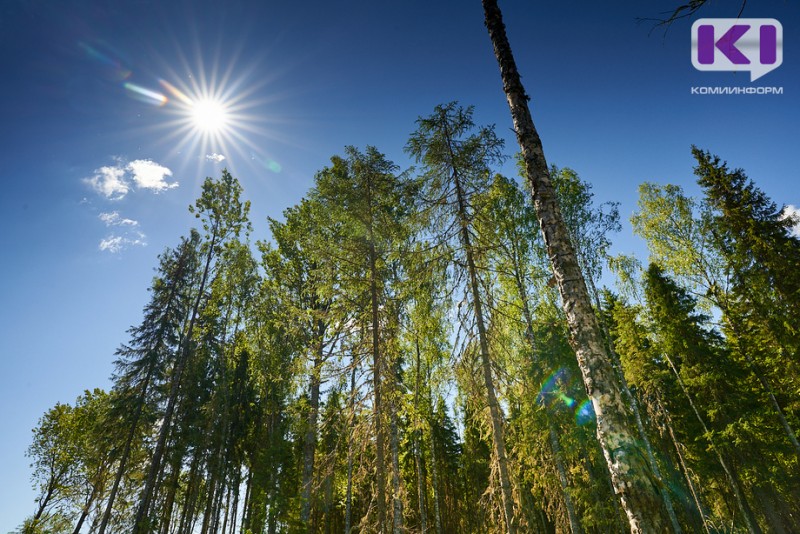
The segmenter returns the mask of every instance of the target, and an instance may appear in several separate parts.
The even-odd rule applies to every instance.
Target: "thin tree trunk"
[[[565,467],[556,431],[552,422],[549,422],[549,431],[551,446],[554,456],[558,473],[565,499],[565,505],[572,534],[581,534],[582,530],[572,500],[568,485],[568,481]]]
[[[371,179],[367,179],[366,186],[367,204],[369,208],[369,217],[367,229],[367,236],[369,243],[369,275],[371,310],[374,404],[374,419],[376,438],[376,491],[378,531],[383,534],[386,526],[385,467],[385,458],[381,393],[382,371],[382,364],[380,350],[379,309],[379,298],[377,282],[377,253],[375,243],[373,224]]]
[[[352,498],[353,476],[353,453],[354,441],[353,434],[351,431],[348,435],[347,482],[345,518],[345,534],[350,534],[352,521]],[[352,428],[355,422],[355,407],[356,385],[356,360],[354,354],[352,363],[350,395],[350,427]]]
[[[700,413],[688,391],[679,373],[670,356],[665,354],[665,358],[669,364],[685,397],[688,401],[698,421],[703,429],[706,438],[714,451],[719,463],[726,475],[730,487],[733,493],[739,510],[742,514],[748,530],[751,534],[760,534],[761,530],[753,515],[735,475],[731,468],[725,460],[720,450],[716,445],[706,424],[704,419]]]
[[[201,456],[199,449],[195,449],[189,471],[184,502],[178,529],[179,533],[187,532],[187,527],[194,513],[194,504],[196,500],[197,488],[197,479]]]
[[[173,373],[168,400],[157,443],[150,466],[145,486],[140,499],[140,503],[134,521],[133,534],[146,534],[149,528],[148,514],[156,481],[171,425],[183,373],[190,355],[190,349],[194,327],[202,298],[210,271],[216,244],[216,225],[213,232],[198,292],[193,304],[191,316],[185,337],[183,339]]]
[[[112,488],[108,498],[102,520],[99,529],[99,534],[104,534],[109,522],[120,483],[125,471],[135,435],[142,412],[146,396],[150,381],[154,372],[154,364],[149,369],[142,386],[130,430],[129,430],[117,470]]]
[[[508,534],[515,534],[516,526],[514,522],[512,489],[507,464],[503,426],[503,418],[496,395],[491,369],[491,361],[488,345],[488,338],[484,318],[477,271],[474,259],[474,253],[469,233],[469,223],[464,192],[452,148],[452,141],[445,121],[445,134],[450,157],[457,198],[461,240],[466,256],[469,279],[469,286],[473,302],[473,310],[477,325],[482,369],[492,427],[492,433],[494,449],[498,464],[504,517]]]
[[[393,506],[393,534],[401,534],[403,531],[403,510],[401,494],[399,458],[399,428],[398,430],[396,407],[393,400],[390,404],[391,416],[390,430],[391,436],[392,472]]]
[[[243,502],[241,527],[240,532],[246,532],[250,527],[251,505],[250,501],[252,489],[252,478],[253,480],[252,470],[248,467],[248,475],[246,485],[245,497]]]
[[[700,498],[700,495],[692,479],[691,472],[686,464],[680,443],[676,438],[669,413],[662,404],[659,398],[657,398],[658,408],[663,415],[669,435],[675,449],[678,460],[698,511],[700,515],[703,527],[707,534],[711,534],[708,524],[707,517],[707,513]]]
[[[162,523],[161,534],[169,534],[169,530],[174,502],[179,482],[180,469],[181,465],[182,454],[175,454],[171,467],[171,478],[168,484],[168,492],[162,517]]]
[[[39,507],[33,519],[34,524],[40,519],[44,511],[48,505],[51,499],[55,492],[56,487],[54,482],[51,482],[48,487],[48,490],[44,498],[40,500]]]
[[[92,505],[97,495],[99,487],[99,484],[94,484],[92,490],[92,491],[86,503],[82,509],[81,514],[79,518],[73,531],[73,534],[79,534],[85,520],[87,518]]]
[[[236,469],[236,474],[234,480],[234,496],[231,517],[230,529],[229,534],[235,534],[235,530],[237,522],[239,500],[240,494],[241,478],[242,478],[241,474],[242,468],[240,464]]]
[[[414,401],[414,407],[416,418],[416,427],[414,431],[414,439],[413,446],[417,479],[417,487],[421,528],[421,534],[426,534],[427,530],[426,498],[425,483],[423,476],[421,446],[421,422],[419,416],[419,403],[420,391],[421,369],[421,353],[418,337],[415,336],[416,356],[416,371]]]
[[[313,367],[310,374],[309,397],[309,412],[304,444],[304,453],[302,478],[301,513],[301,523],[307,527],[310,526],[311,508],[311,499],[317,439],[317,431],[320,393],[321,371],[323,359],[324,342],[323,337],[324,328],[319,320],[317,325],[318,346],[314,348],[316,352],[313,362]]]
[[[443,534],[441,515],[438,469],[436,450],[436,443],[434,438],[432,425],[430,425],[431,447],[430,446],[431,456],[431,467],[434,507],[434,514],[436,534]],[[433,403],[431,398],[431,406],[433,411]]]
[[[226,504],[225,505],[222,527],[220,531],[224,534],[226,533],[228,524],[231,501],[232,488],[228,487],[227,490],[225,500]]]
[[[482,0],[486,24],[500,68],[504,91],[507,98],[545,244],[560,292],[570,331],[570,342],[576,354],[588,395],[591,399],[597,416],[597,432],[611,476],[612,484],[623,505],[633,532],[658,532],[664,530],[666,523],[657,484],[634,436],[628,427],[626,411],[610,358],[603,345],[599,328],[579,265],[551,183],[542,144],[533,122],[528,105],[528,97],[521,82],[505,30],[497,0]]]

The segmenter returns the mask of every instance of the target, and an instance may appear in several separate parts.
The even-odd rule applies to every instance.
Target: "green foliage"
[[[192,210],[202,225],[160,256],[142,319],[117,352],[111,392],[87,391],[72,404],[57,404],[38,421],[29,450],[38,500],[23,532],[130,532],[140,510],[145,531],[279,533],[401,530],[436,532],[501,532],[509,509],[519,531],[624,531],[625,519],[614,497],[559,297],[553,283],[534,208],[518,181],[492,172],[505,158],[493,127],[476,127],[470,109],[450,102],[420,120],[405,149],[421,167],[419,173],[403,172],[376,148],[348,148],[317,173],[309,195],[268,223],[269,235],[252,247],[249,205],[237,180],[224,170],[220,179],[207,179]],[[551,168],[553,184],[582,269],[640,412],[643,427],[684,531],[737,531],[746,528],[745,515],[763,531],[798,531],[800,471],[790,436],[800,422],[797,319],[800,249],[789,219],[739,170],[732,171],[716,157],[695,149],[703,198],[691,199],[677,186],[644,184],[632,226],[647,242],[653,264],[644,272],[635,256],[610,256],[610,238],[620,228],[617,204],[595,205],[591,185],[568,168]],[[635,305],[599,285],[606,261],[621,280],[617,289]],[[502,437],[510,489],[505,493],[496,436]]]

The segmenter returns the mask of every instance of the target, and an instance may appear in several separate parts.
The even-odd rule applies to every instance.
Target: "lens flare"
[[[596,415],[591,401],[588,399],[580,403],[578,407],[575,412],[575,420],[578,426],[582,426],[594,422],[596,419]]]
[[[166,104],[168,100],[166,96],[162,94],[126,81],[123,86],[133,98],[151,104],[162,106]]]

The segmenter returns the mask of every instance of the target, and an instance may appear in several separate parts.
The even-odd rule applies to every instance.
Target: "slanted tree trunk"
[[[163,509],[162,517],[161,534],[169,534],[172,514],[175,498],[179,484],[179,479],[181,468],[181,464],[183,456],[183,450],[180,455],[176,452],[173,456],[173,460],[171,464],[171,474],[170,479],[167,483],[168,488],[168,492]]]
[[[564,495],[568,518],[572,534],[582,534],[582,529],[574,507],[569,489],[566,471],[556,431],[553,423],[549,421],[549,431],[551,446],[556,464],[557,470]]]
[[[537,216],[562,300],[570,331],[570,342],[576,354],[588,396],[591,400],[597,417],[597,432],[611,476],[612,484],[624,507],[632,532],[659,532],[665,529],[668,521],[662,505],[657,483],[634,434],[629,429],[627,413],[610,358],[603,344],[598,323],[591,305],[591,301],[555,195],[541,141],[534,125],[528,105],[528,98],[521,81],[505,31],[501,13],[496,0],[482,0],[486,24],[498,63],[516,134],[521,150]]]
[[[601,315],[599,322],[606,344],[606,348],[612,359],[612,365],[616,372],[624,396],[627,400],[633,414],[639,436],[646,451],[653,474],[659,485],[663,490],[661,494],[666,511],[675,534],[682,534],[682,529],[675,513],[673,504],[654,454],[651,443],[643,424],[637,399],[630,390],[619,356],[616,352],[606,324]],[[591,276],[586,279],[598,311],[602,309],[598,291]]]
[[[317,329],[317,344],[313,361],[313,366],[310,374],[309,397],[309,411],[304,444],[304,453],[302,477],[301,514],[301,523],[310,528],[312,490],[315,459],[320,394],[321,374],[323,359],[323,338],[324,326],[318,320]]]
[[[152,457],[145,486],[140,498],[140,502],[134,521],[133,534],[146,534],[150,528],[148,516],[158,474],[161,466],[161,462],[166,446],[166,442],[170,431],[183,373],[191,353],[192,338],[195,324],[202,299],[211,269],[217,238],[217,226],[212,229],[212,237],[208,251],[201,280],[193,306],[186,333],[179,348],[173,372],[167,405],[162,422],[156,447]]]
[[[656,404],[659,414],[663,417],[665,426],[675,449],[678,460],[685,479],[700,516],[703,527],[707,534],[711,534],[707,519],[707,512],[701,501],[699,493],[692,479],[691,472],[686,464],[682,449],[682,445],[678,440],[674,432],[670,414],[663,405],[659,397],[656,395]]]
[[[582,532],[569,489],[569,484],[555,426],[548,415],[548,423],[551,447],[564,496],[570,528],[573,534],[578,534]],[[525,321],[525,336],[531,348],[535,350],[535,342],[532,316],[522,276],[521,261],[516,243],[512,241],[511,246],[513,275],[517,291],[522,305],[523,317]]]
[[[84,523],[98,494],[101,492],[101,483],[98,482],[97,484],[93,484],[92,490],[90,495],[82,510],[79,518],[73,531],[73,534],[79,534]],[[105,470],[103,469],[97,478],[99,480],[103,479]]]
[[[672,359],[669,355],[664,355],[671,369],[675,375],[678,383],[681,389],[697,419],[703,429],[704,434],[716,456],[719,463],[725,473],[727,480],[736,500],[737,506],[742,515],[748,530],[751,534],[761,534],[761,530],[755,518],[732,468],[725,459],[721,451],[717,446],[700,412],[696,406],[685,385]]]
[[[508,534],[515,534],[516,528],[514,521],[512,491],[506,454],[503,424],[503,416],[496,395],[491,368],[491,361],[488,344],[488,338],[484,318],[477,271],[474,258],[474,252],[470,237],[466,201],[458,170],[453,163],[453,175],[458,203],[458,214],[461,238],[466,257],[469,279],[469,286],[473,302],[472,306],[477,325],[482,369],[492,427],[492,433],[494,449],[498,464],[504,517]],[[452,150],[452,144],[445,122],[445,134],[448,138],[448,146],[451,150],[451,162],[456,162]]]
[[[154,372],[154,365],[151,365],[141,386],[141,391],[137,401],[137,405],[119,462],[113,485],[108,498],[102,520],[99,529],[99,534],[104,534],[109,522],[120,483],[125,471],[138,425],[143,409],[150,381]]]

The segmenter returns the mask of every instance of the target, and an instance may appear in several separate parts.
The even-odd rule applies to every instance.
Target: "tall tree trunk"
[[[417,480],[417,488],[419,507],[421,530],[421,534],[426,534],[427,530],[426,498],[425,483],[423,476],[421,442],[421,421],[419,415],[420,408],[419,405],[420,392],[421,370],[421,352],[418,338],[415,334],[416,358],[416,370],[414,400],[414,408],[416,419],[416,426],[413,436],[413,446]]]
[[[250,528],[251,506],[251,502],[250,502],[252,491],[253,476],[252,469],[248,466],[248,474],[246,483],[245,496],[242,508],[242,519],[240,532],[245,532]]]
[[[148,516],[158,472],[159,473],[168,435],[170,431],[183,373],[191,353],[192,337],[195,323],[210,271],[215,249],[218,229],[214,226],[211,239],[198,292],[194,302],[186,334],[182,340],[172,377],[167,405],[162,422],[156,447],[152,457],[144,490],[140,498],[140,503],[134,521],[133,534],[146,534],[150,528]]]
[[[568,480],[557,434],[554,423],[548,416],[548,422],[551,446],[565,501],[570,529],[573,534],[580,534],[582,530],[571,497]],[[524,286],[522,274],[521,263],[517,249],[516,243],[512,242],[512,262],[516,286],[522,306],[523,316],[525,323],[525,336],[532,350],[536,350],[532,315],[529,306],[527,292]]]
[[[179,484],[179,477],[181,469],[181,462],[185,451],[181,451],[181,454],[174,454],[171,466],[171,476],[168,482],[168,492],[163,509],[161,530],[161,534],[169,534],[171,519],[175,498]]]
[[[794,431],[787,420],[783,410],[776,398],[773,389],[763,373],[760,367],[744,344],[743,337],[739,334],[740,328],[737,322],[730,316],[730,312],[724,309],[728,319],[731,328],[743,355],[751,370],[756,376],[769,398],[771,403],[788,439],[793,446],[795,454],[800,458],[800,445]]]
[[[91,506],[94,502],[99,492],[100,485],[99,483],[93,485],[91,493],[87,501],[82,509],[81,514],[79,518],[73,531],[73,534],[79,534],[84,523],[91,509]],[[102,479],[102,474],[97,478]]]
[[[394,401],[390,404],[391,416],[391,421],[390,425],[391,439],[392,470],[393,508],[393,534],[401,534],[403,531],[403,506],[401,492],[400,476],[399,453],[399,432],[397,420],[397,413]]]
[[[369,218],[367,228],[367,236],[369,243],[369,277],[371,312],[373,371],[374,405],[374,419],[376,439],[376,490],[378,531],[383,534],[386,527],[386,505],[385,488],[386,484],[383,422],[381,394],[382,380],[382,363],[380,347],[379,312],[379,300],[377,264],[377,253],[374,236],[373,205],[371,179],[367,179],[366,186],[367,204],[369,208]]]
[[[751,534],[761,534],[761,530],[755,518],[732,468],[724,458],[721,451],[717,446],[700,412],[696,406],[685,385],[671,357],[665,354],[666,359],[674,374],[681,389],[697,419],[703,429],[704,434],[715,454],[720,465],[724,471],[730,487],[733,493],[739,510],[742,515],[748,530]]]
[[[434,519],[436,531],[436,534],[443,534],[441,515],[440,492],[439,488],[438,463],[436,452],[436,441],[433,432],[433,425],[429,425],[431,442],[430,450],[431,454],[431,466],[432,484],[434,507]],[[430,401],[432,412],[433,410],[433,400],[431,397]],[[428,379],[430,382],[430,375],[428,372]]]
[[[559,477],[564,495],[570,529],[573,534],[582,534],[582,529],[577,516],[569,489],[567,476],[558,438],[554,424],[550,420],[549,425],[549,431],[551,446],[554,456]]]
[[[314,348],[316,353],[313,360],[313,367],[310,374],[309,397],[309,411],[304,443],[303,460],[301,506],[301,523],[310,528],[312,490],[316,447],[321,377],[321,370],[323,359],[323,340],[322,333],[318,332],[318,346]],[[318,323],[317,327],[322,330]]]
[[[194,504],[196,500],[198,472],[201,458],[200,449],[196,447],[192,460],[189,471],[184,502],[178,529],[180,533],[186,532],[194,514]]]
[[[701,501],[699,493],[692,479],[691,472],[686,464],[682,450],[682,446],[675,435],[670,415],[661,402],[660,398],[656,398],[658,411],[663,415],[665,425],[676,452],[677,457],[689,489],[694,501],[701,519],[703,527],[707,534],[711,534],[707,519],[707,512]]]
[[[125,471],[132,446],[140,418],[142,413],[149,384],[155,369],[155,365],[151,365],[142,384],[140,394],[137,400],[137,405],[123,449],[110,494],[108,498],[102,520],[99,529],[99,534],[104,534],[109,522],[120,483]]]
[[[485,21],[500,69],[503,86],[508,102],[546,248],[560,292],[570,331],[570,342],[576,354],[588,395],[591,399],[597,418],[597,432],[611,476],[612,484],[627,514],[632,532],[659,532],[665,530],[667,522],[656,482],[635,437],[628,427],[626,408],[611,364],[611,360],[605,349],[589,295],[555,195],[541,141],[534,125],[528,105],[528,97],[521,82],[508,40],[497,0],[482,0],[485,14]]]
[[[349,432],[347,437],[348,441],[346,502],[345,517],[345,534],[351,534],[352,514],[352,499],[354,462],[353,458],[354,454],[354,440],[353,433]],[[354,354],[352,362],[350,393],[350,427],[353,428],[355,421],[356,374],[356,359]]]
[[[644,427],[637,399],[630,390],[619,356],[616,352],[607,327],[602,315],[599,320],[601,331],[606,342],[605,346],[612,360],[612,365],[616,372],[622,392],[627,400],[633,414],[639,436],[645,449],[652,472],[659,485],[663,490],[661,494],[666,511],[675,534],[682,534],[682,529],[675,513],[673,504],[654,454],[649,437]],[[591,276],[588,276],[587,281],[598,312],[602,309],[598,291]]]
[[[228,534],[235,534],[235,532],[237,521],[238,511],[242,473],[242,468],[240,464],[236,468],[236,473],[234,479],[234,495],[231,516],[230,530]]]
[[[460,174],[456,162],[452,142],[446,121],[444,121],[444,132],[448,148],[457,198],[457,212],[461,241],[465,252],[469,278],[468,282],[473,302],[473,307],[478,333],[481,363],[491,421],[494,450],[498,463],[503,511],[507,534],[515,534],[516,526],[514,522],[512,489],[510,479],[506,454],[503,424],[503,416],[496,395],[491,368],[491,361],[478,277],[470,235],[470,228],[465,195]]]

